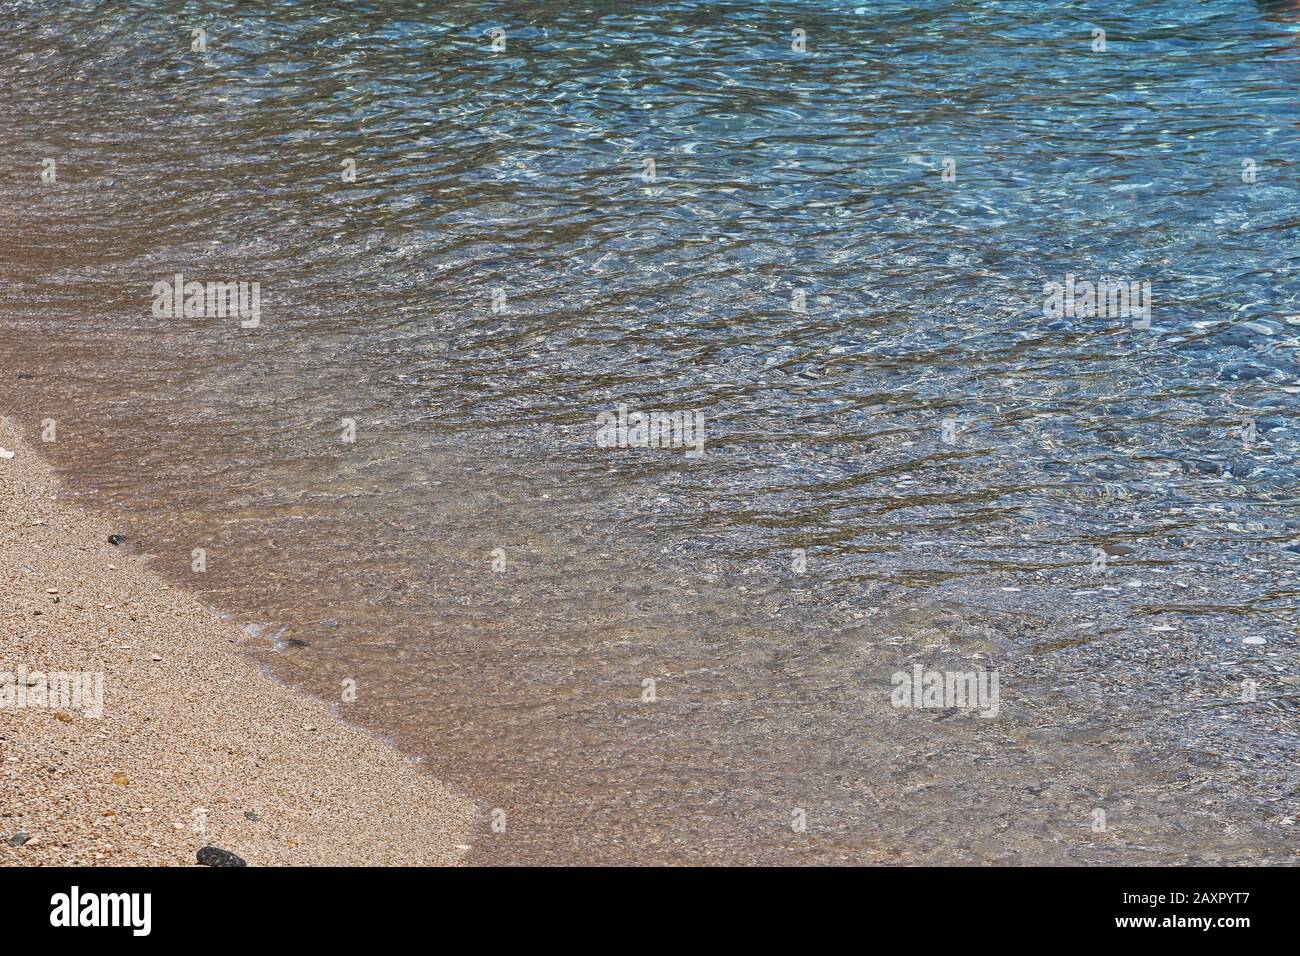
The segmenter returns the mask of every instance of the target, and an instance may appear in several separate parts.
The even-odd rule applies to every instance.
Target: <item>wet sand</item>
[[[0,446],[15,454],[0,460],[0,624],[3,630],[0,680],[9,683],[9,705],[0,709],[0,863],[11,865],[193,865],[199,848],[211,845],[233,852],[252,865],[457,864],[467,850],[476,811],[472,802],[441,785],[374,735],[343,723],[326,703],[297,694],[264,676],[240,651],[252,639],[191,596],[167,585],[134,556],[108,542],[114,527],[58,497],[56,479],[7,419],[0,418]],[[43,683],[37,672],[103,673],[103,717],[93,718],[93,693],[79,701],[90,708],[15,707],[17,681]]]

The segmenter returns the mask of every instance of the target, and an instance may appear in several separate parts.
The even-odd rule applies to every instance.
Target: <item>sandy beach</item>
[[[147,570],[144,560],[108,542],[115,530],[99,517],[58,499],[58,482],[9,420],[0,419],[0,446],[15,455],[0,458],[0,624],[3,628],[0,678],[0,863],[11,865],[196,865],[198,850],[211,845],[235,854],[251,865],[443,865],[459,863],[467,849],[476,810],[472,802],[449,791],[381,740],[342,722],[326,703],[301,696],[263,676],[239,649],[253,638]],[[41,698],[51,673],[102,674],[102,716],[93,698],[98,679],[87,678],[74,708]]]

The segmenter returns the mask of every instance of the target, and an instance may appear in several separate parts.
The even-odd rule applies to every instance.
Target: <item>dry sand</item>
[[[0,446],[16,454],[0,460],[0,672],[36,671],[103,672],[103,718],[48,706],[0,707],[0,864],[193,865],[199,849],[209,844],[234,852],[251,864],[454,864],[466,851],[476,812],[472,802],[449,791],[376,737],[339,721],[324,702],[308,699],[266,678],[238,651],[249,637],[146,569],[142,557],[129,556],[107,541],[113,530],[100,518],[60,500],[55,477],[9,421],[0,417]]]

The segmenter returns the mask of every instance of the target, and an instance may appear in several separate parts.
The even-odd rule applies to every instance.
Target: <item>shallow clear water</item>
[[[132,547],[258,633],[248,646],[282,678],[331,698],[354,677],[359,699],[339,706],[481,801],[485,823],[472,858],[485,862],[1126,862],[1292,858],[1296,784],[1297,444],[1300,8],[1218,0],[1127,4],[951,3],[8,3],[0,50],[0,290],[1,406],[34,431],[54,417],[58,440],[43,446],[83,499],[120,516]],[[891,707],[891,674],[913,666],[998,669],[1003,703],[998,720]],[[263,322],[153,316],[153,283],[174,275],[261,282]],[[1151,282],[1151,329],[1114,317],[1045,317],[1044,286],[1070,274]],[[706,451],[598,447],[595,416],[616,406],[704,413]],[[1132,549],[1092,571],[1096,547]]]

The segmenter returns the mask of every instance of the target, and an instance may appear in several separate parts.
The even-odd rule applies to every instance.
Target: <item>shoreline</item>
[[[114,532],[105,519],[59,497],[60,482],[11,420],[0,416],[0,446],[15,454],[0,460],[0,626],[0,865],[197,865],[197,851],[209,845],[234,853],[250,865],[458,865],[468,850],[477,812],[473,801],[450,790],[372,733],[346,723],[326,703],[276,683],[240,651],[254,641],[236,624],[222,621],[195,596],[170,585],[146,567],[147,556],[126,553],[108,540]],[[102,687],[102,715],[96,703],[96,687]]]

